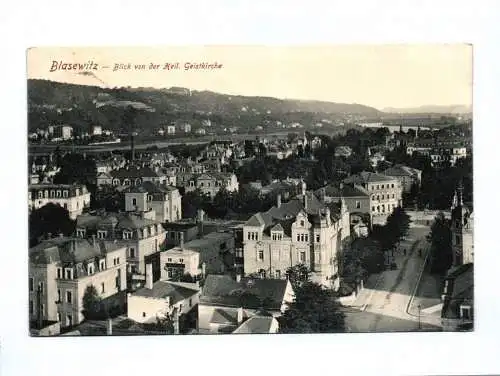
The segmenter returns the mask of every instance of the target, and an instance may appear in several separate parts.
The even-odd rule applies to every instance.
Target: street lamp
[[[421,330],[421,305],[419,304],[417,308],[418,308],[418,330]]]

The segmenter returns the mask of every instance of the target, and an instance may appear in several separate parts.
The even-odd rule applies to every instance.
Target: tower
[[[462,182],[460,182],[455,193],[451,209],[451,227],[452,239],[453,261],[453,266],[457,266],[470,263],[473,263],[473,212],[463,204],[463,189]]]

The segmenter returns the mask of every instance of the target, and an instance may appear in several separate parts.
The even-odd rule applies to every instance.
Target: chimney
[[[180,312],[176,312],[178,313],[174,313],[173,321],[174,333],[176,335],[180,333],[180,329],[179,320]]]
[[[236,282],[240,283],[241,281],[241,274],[237,274],[236,277]]]
[[[280,208],[281,206],[281,194],[278,194],[277,199],[277,208]]]
[[[152,265],[153,264],[150,263],[146,264],[146,286],[144,286],[148,289],[152,289],[153,287],[153,276]]]
[[[206,264],[204,261],[202,264],[202,275],[204,279],[206,276]]]
[[[184,249],[184,232],[181,231],[180,234],[180,248],[182,252]]]
[[[96,236],[94,233],[92,236],[92,243],[95,248],[96,245]]]
[[[112,320],[111,318],[108,318],[106,328],[107,326],[107,335],[112,335],[112,329],[113,325]]]

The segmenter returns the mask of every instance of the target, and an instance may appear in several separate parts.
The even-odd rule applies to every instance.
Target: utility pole
[[[419,303],[418,308],[418,329],[420,332],[421,328],[421,306]]]

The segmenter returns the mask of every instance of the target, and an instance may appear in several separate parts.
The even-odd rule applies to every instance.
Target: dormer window
[[[126,240],[132,239],[132,232],[130,231],[124,231],[123,234],[123,239]]]
[[[120,183],[119,179],[113,179],[112,183],[114,187],[115,186],[118,186]]]
[[[129,186],[130,184],[130,180],[129,179],[125,179],[123,183],[125,186]]]
[[[99,230],[97,233],[98,240],[99,239],[105,239],[107,234],[107,231],[103,230]]]
[[[61,198],[61,194],[62,195],[60,190],[58,190],[56,196],[57,198]]]
[[[50,198],[55,198],[55,192],[56,191],[52,190],[50,192]],[[47,192],[46,190],[45,192]]]
[[[304,220],[301,220],[300,222],[300,226],[303,227],[304,227],[305,223]]]
[[[94,265],[91,263],[89,263],[87,268],[88,274],[88,275],[92,275],[94,272]]]
[[[64,191],[63,192],[63,198],[68,198],[68,191],[66,190]]]
[[[85,237],[86,230],[84,229],[77,229],[76,231],[77,237],[83,237],[81,238]]]
[[[44,192],[40,191],[38,193],[38,198],[43,198],[43,193]]]
[[[73,269],[71,268],[65,268],[65,278],[67,279],[71,279],[69,280],[73,279]]]
[[[99,261],[99,270],[101,271],[105,270],[105,260],[103,259]]]
[[[154,200],[153,199],[153,196],[152,195],[148,195],[148,196],[147,200],[150,201]]]

